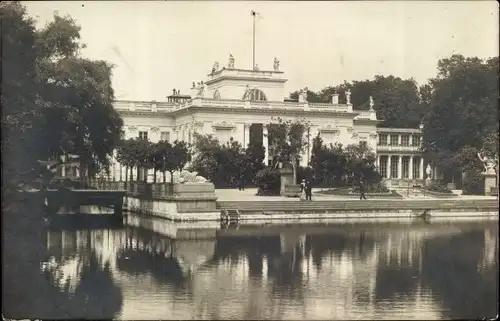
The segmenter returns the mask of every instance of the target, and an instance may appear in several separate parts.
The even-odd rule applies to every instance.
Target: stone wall
[[[187,183],[183,184],[173,184],[173,195],[167,195],[161,196],[150,194],[145,195],[137,194],[130,194],[126,199],[126,204],[129,211],[141,214],[151,215],[178,221],[187,221],[196,220],[200,221],[207,220],[220,220],[220,211],[216,209],[216,200],[215,189],[213,183]]]

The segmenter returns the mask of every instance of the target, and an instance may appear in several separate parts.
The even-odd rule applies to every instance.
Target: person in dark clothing
[[[360,199],[361,201],[362,199],[366,200],[365,193],[365,183],[363,178],[360,178],[359,183]]]
[[[244,191],[244,186],[245,184],[244,179],[244,175],[242,174],[240,174],[238,181],[238,186],[240,191]]]
[[[308,179],[306,182],[306,200],[312,200],[312,188],[311,183]]]

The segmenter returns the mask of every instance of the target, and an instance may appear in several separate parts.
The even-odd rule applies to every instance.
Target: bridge
[[[119,217],[123,217],[123,198],[126,193],[124,190],[115,190],[73,189],[66,189],[52,190],[50,189],[44,192],[47,200],[47,206],[49,213],[56,213],[62,207],[78,207],[84,205],[109,206],[113,206],[115,216]]]

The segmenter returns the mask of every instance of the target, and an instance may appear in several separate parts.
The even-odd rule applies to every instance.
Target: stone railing
[[[148,199],[159,199],[167,197],[173,196],[173,186],[169,183],[157,183],[135,182],[128,182],[126,188],[127,194],[131,196],[135,196]]]
[[[245,102],[240,100],[218,100],[206,98],[202,98],[204,99],[201,99],[202,106],[226,107],[243,107],[245,106]]]
[[[324,103],[305,103],[293,102],[271,101],[247,101],[232,99],[217,100],[210,98],[196,97],[181,103],[166,102],[126,101],[115,101],[113,104],[115,109],[119,110],[136,111],[163,112],[168,112],[193,106],[204,107],[244,108],[267,109],[281,109],[286,110],[307,109],[330,110],[346,112],[349,111],[349,106],[345,105],[336,105]]]
[[[93,180],[89,185],[93,188],[103,190],[125,190],[129,195],[134,196],[143,196],[149,198],[160,198],[172,196],[174,195],[173,188],[170,183],[149,183],[141,181],[115,181],[97,180]]]
[[[378,144],[376,148],[377,152],[420,152],[421,150],[420,146],[411,146],[391,145],[380,145]]]
[[[285,78],[283,72],[271,71],[257,71],[253,70],[233,69],[227,69],[223,69],[218,71],[212,74],[208,75],[209,81],[215,79],[222,77],[238,77],[255,78],[260,79],[262,78],[280,80]]]
[[[113,107],[118,110],[142,111],[163,111],[171,109],[175,107],[174,103],[168,102],[164,102],[142,101],[113,101]]]

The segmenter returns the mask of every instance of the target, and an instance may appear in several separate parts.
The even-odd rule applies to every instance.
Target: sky
[[[373,79],[374,75],[392,75],[407,78],[412,77],[421,85],[437,74],[437,61],[454,53],[485,58],[499,55],[498,2],[494,1],[321,1],[317,2],[301,1],[150,1],[64,1],[21,2],[26,6],[29,15],[37,19],[37,26],[41,28],[52,19],[55,11],[62,15],[71,15],[81,27],[81,41],[88,46],[81,53],[87,58],[105,60],[115,65],[112,78],[116,99],[165,101],[175,88],[188,95],[191,82],[205,80],[215,61],[225,67],[230,53],[235,57],[235,68],[252,69],[252,9],[259,13],[256,23],[256,62],[261,70],[272,70],[273,58],[277,57],[288,81],[285,86],[286,94],[306,86],[311,90],[319,90],[327,86],[340,84],[345,81]]]

